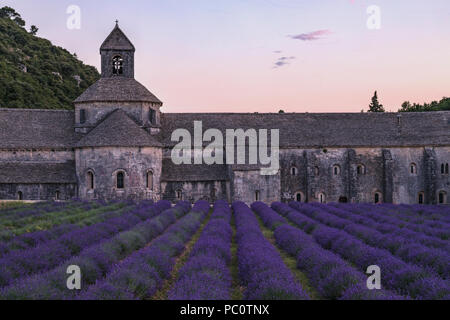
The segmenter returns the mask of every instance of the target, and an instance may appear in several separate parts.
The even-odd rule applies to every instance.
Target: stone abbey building
[[[142,85],[134,79],[134,46],[117,25],[101,46],[101,78],[74,101],[75,111],[15,109],[0,109],[0,199],[47,200],[53,199],[62,200],[78,197],[84,199],[178,199],[191,200],[206,199],[212,201],[219,199],[251,201],[258,200],[268,201],[287,200],[331,202],[378,202],[435,204],[448,202],[450,190],[450,112],[412,113],[295,114],[232,114],[220,113],[202,114],[180,113],[161,113],[162,102]],[[256,165],[175,165],[171,159],[171,151],[177,142],[170,141],[174,129],[183,128],[193,131],[194,121],[202,121],[204,130],[214,128],[223,132],[227,129],[280,129],[280,169],[277,175],[263,176]]]

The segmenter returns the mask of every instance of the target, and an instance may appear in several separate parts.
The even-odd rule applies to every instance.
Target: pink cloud
[[[310,41],[319,40],[323,37],[332,33],[330,30],[317,30],[319,31],[314,31],[309,33],[305,33],[296,35],[293,35],[289,36],[290,38],[298,40],[306,41]]]

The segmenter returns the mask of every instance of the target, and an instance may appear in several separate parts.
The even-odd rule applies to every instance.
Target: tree
[[[368,112],[385,112],[385,110],[382,104],[380,104],[378,100],[377,91],[375,91],[373,98],[372,96],[372,101],[370,105],[369,104],[369,108]]]
[[[34,25],[33,24],[30,28],[30,34],[35,35],[36,35],[39,29]]]
[[[401,108],[397,111],[402,112],[422,112],[439,111],[450,110],[450,98],[448,98],[444,97],[443,99],[438,102],[439,101],[432,101],[429,105],[428,103],[424,103],[423,105],[416,103],[411,104],[409,101],[404,102],[401,106]]]
[[[1,8],[0,9],[0,18],[10,18],[20,17],[20,16],[13,8],[6,6]]]
[[[283,110],[279,110],[278,114],[279,113],[280,114],[284,114],[286,112]]]

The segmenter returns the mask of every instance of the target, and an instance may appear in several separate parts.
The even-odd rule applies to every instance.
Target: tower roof
[[[105,40],[102,45],[101,44],[100,50],[126,50],[135,51],[135,48],[133,44],[119,27],[117,22],[116,21],[116,26]]]
[[[93,129],[76,144],[76,147],[82,148],[83,147],[161,147],[162,145],[158,140],[142,128],[134,121],[121,109],[117,109],[108,116],[98,126]]]
[[[75,100],[75,103],[96,102],[146,102],[162,104],[162,102],[144,86],[133,78],[115,77],[111,77],[109,78],[102,78],[89,87],[88,89]]]

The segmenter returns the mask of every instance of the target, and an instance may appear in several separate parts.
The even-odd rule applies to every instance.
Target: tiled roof
[[[114,77],[100,79],[92,85],[74,101],[75,103],[98,102],[146,102],[162,104],[160,100],[135,79],[118,76]]]
[[[151,135],[130,118],[123,110],[117,109],[108,116],[77,143],[75,147],[146,147],[158,147],[162,146],[155,137]]]

